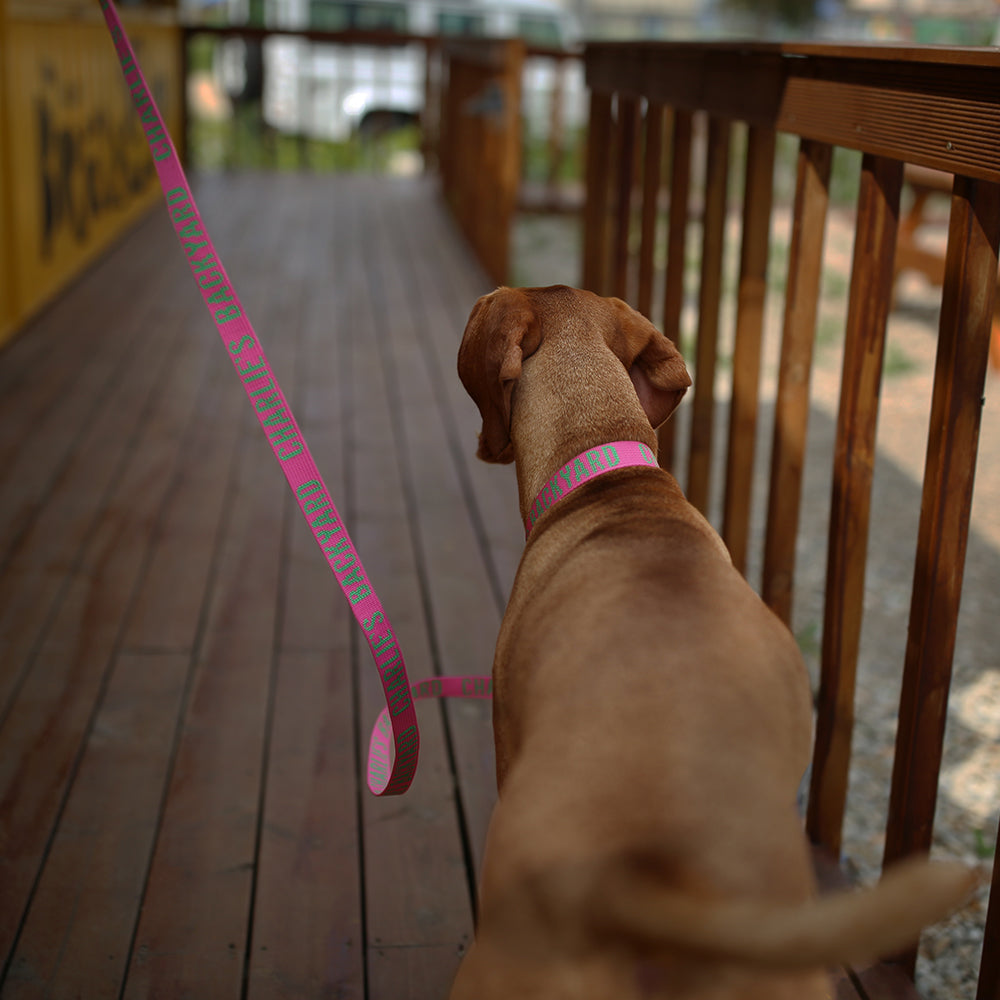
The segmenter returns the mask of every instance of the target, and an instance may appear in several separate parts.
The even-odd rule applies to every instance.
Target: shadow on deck
[[[474,874],[495,789],[488,703],[421,707],[422,755],[414,787],[403,799],[375,800],[359,781],[369,729],[382,705],[377,677],[334,580],[308,533],[201,303],[164,211],[158,208],[0,354],[0,630],[0,948],[3,995],[432,997],[443,995],[471,934]],[[247,175],[201,179],[195,188],[208,226],[398,632],[412,680],[439,673],[488,673],[499,619],[522,543],[512,472],[474,460],[477,414],[454,375],[455,353],[470,306],[489,286],[427,182],[348,177]]]

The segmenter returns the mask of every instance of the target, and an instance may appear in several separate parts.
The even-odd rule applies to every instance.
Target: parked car
[[[389,47],[365,45],[345,46],[312,42],[302,37],[275,34],[262,43],[259,52],[239,38],[225,41],[218,48],[215,71],[220,85],[232,98],[261,98],[265,122],[280,131],[337,141],[419,121],[424,104],[426,64],[425,46],[418,43]],[[573,17],[554,0],[287,0],[228,0],[231,23],[258,23],[266,27],[380,31],[419,36],[521,37],[533,45],[566,50],[578,42],[579,34]],[[542,135],[547,127],[547,100],[556,80],[553,60],[530,59],[525,74],[525,117],[529,129]],[[562,89],[570,125],[583,121],[584,91],[581,66],[568,66]]]

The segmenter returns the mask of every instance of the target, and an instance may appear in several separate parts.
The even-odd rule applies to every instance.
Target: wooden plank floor
[[[262,997],[426,998],[443,995],[472,930],[473,886],[494,789],[488,703],[421,707],[422,755],[415,786],[403,799],[375,800],[360,783],[364,744],[381,704],[377,678],[336,585],[299,515],[198,295],[164,211],[158,208],[0,355],[0,996],[27,997]],[[522,544],[512,470],[485,466],[473,459],[477,414],[454,375],[456,349],[471,305],[489,287],[425,180],[265,175],[200,179],[195,188],[207,224],[394,624],[413,680],[439,673],[488,673],[499,619]]]

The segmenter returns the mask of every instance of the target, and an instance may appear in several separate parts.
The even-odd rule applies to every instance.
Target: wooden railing
[[[498,283],[506,282],[512,219],[517,206],[521,175],[521,81],[526,48],[521,40],[448,42],[442,49],[443,62],[439,152],[439,164],[444,194],[458,222],[490,277]]]
[[[861,47],[610,44],[589,45],[584,59],[591,96],[583,284],[594,291],[626,297],[648,315],[653,307],[655,236],[666,171],[669,215],[662,315],[666,334],[680,340],[686,228],[693,214],[691,192],[698,191],[703,233],[687,490],[692,502],[705,510],[709,489],[731,135],[735,121],[748,125],[722,533],[740,570],[746,570],[776,139],[779,130],[800,137],[776,402],[762,582],[763,597],[786,622],[790,620],[820,275],[834,145],[863,151],[850,284],[843,375],[835,445],[817,730],[807,820],[809,837],[836,856],[840,854],[854,714],[855,674],[861,629],[876,427],[904,162],[954,174],[932,403],[884,862],[930,850],[965,554],[1000,241],[1000,55],[997,51]],[[978,997],[1000,998],[1000,873],[996,867]],[[692,135],[695,122],[708,134],[705,176],[692,181]],[[669,465],[673,447],[671,424],[664,429],[661,454]],[[912,978],[915,950],[898,963]]]

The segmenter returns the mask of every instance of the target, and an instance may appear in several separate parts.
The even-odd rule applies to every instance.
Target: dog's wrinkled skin
[[[494,664],[494,716],[499,798],[488,832],[476,939],[455,978],[452,1000],[581,1000],[642,998],[809,1000],[831,995],[823,968],[899,947],[964,897],[975,877],[959,866],[920,864],[871,893],[816,902],[809,852],[793,802],[811,751],[811,701],[806,673],[793,637],[736,572],[720,539],[662,469],[634,468],[613,471],[577,490],[540,517],[526,546],[499,635]],[[484,418],[478,455],[487,461],[516,462],[522,519],[545,483],[575,454],[611,440],[636,440],[656,449],[654,428],[674,410],[691,381],[671,342],[625,303],[557,285],[548,289],[501,289],[476,303],[459,350],[459,375]]]

